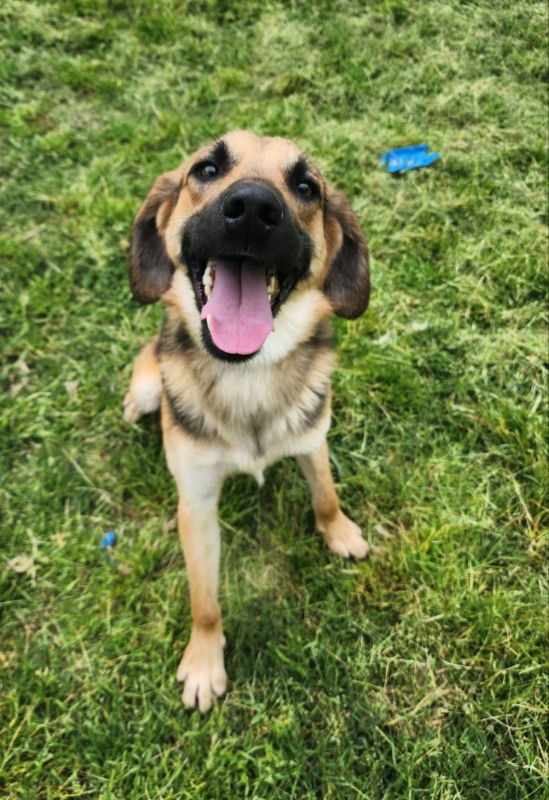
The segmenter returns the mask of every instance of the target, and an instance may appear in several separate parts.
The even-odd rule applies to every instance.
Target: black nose
[[[277,194],[266,185],[251,183],[242,183],[229,189],[223,201],[222,210],[226,226],[236,233],[244,233],[251,237],[264,237],[280,224],[283,218],[283,208],[282,203]]]

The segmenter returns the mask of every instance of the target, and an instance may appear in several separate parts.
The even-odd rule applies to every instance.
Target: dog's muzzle
[[[298,228],[282,196],[275,187],[259,181],[238,181],[230,186],[202,212],[187,222],[182,243],[182,259],[189,269],[205,330],[205,341],[215,355],[223,354],[238,357],[247,357],[258,351],[274,327],[273,317],[294,286],[308,272],[311,250],[309,237]]]

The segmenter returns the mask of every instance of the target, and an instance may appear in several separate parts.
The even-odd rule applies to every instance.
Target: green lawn
[[[547,657],[545,382],[546,198],[546,3],[358,0],[313,1],[3,0],[0,10],[1,381],[0,796],[30,800],[88,797],[103,800],[279,800],[476,800],[547,797]],[[228,694],[208,717],[183,710],[174,674],[190,629],[186,571],[172,522],[177,494],[164,462],[157,418],[133,426],[123,423],[120,408],[134,354],[161,321],[161,307],[137,307],[126,283],[126,256],[131,221],[154,178],[204,142],[236,126],[295,139],[351,199],[370,241],[374,289],[370,311],[355,323],[338,322],[339,367],[334,379],[333,466],[344,506],[363,527],[374,549],[367,563],[348,563],[330,555],[315,532],[306,487],[293,461],[275,464],[261,490],[248,476],[233,479],[224,490],[221,598],[227,639]],[[426,141],[443,158],[430,168],[391,178],[377,160],[384,149]],[[116,564],[105,561],[98,547],[103,533],[117,530]]]

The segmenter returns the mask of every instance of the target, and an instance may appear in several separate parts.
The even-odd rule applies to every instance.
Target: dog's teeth
[[[267,282],[267,293],[272,302],[274,297],[278,290],[278,282],[275,275],[271,275]]]
[[[213,286],[215,278],[215,269],[209,264],[208,264],[203,274],[202,280],[205,296],[208,297],[210,296]]]

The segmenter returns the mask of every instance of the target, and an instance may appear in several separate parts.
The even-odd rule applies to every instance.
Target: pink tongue
[[[212,266],[215,270],[215,280],[209,299],[202,309],[201,316],[203,320],[209,317],[208,325],[213,341],[218,348],[226,353],[248,355],[257,351],[262,345],[274,326],[266,284],[265,270],[247,260],[243,260],[241,266],[231,260],[217,260],[212,262]]]

